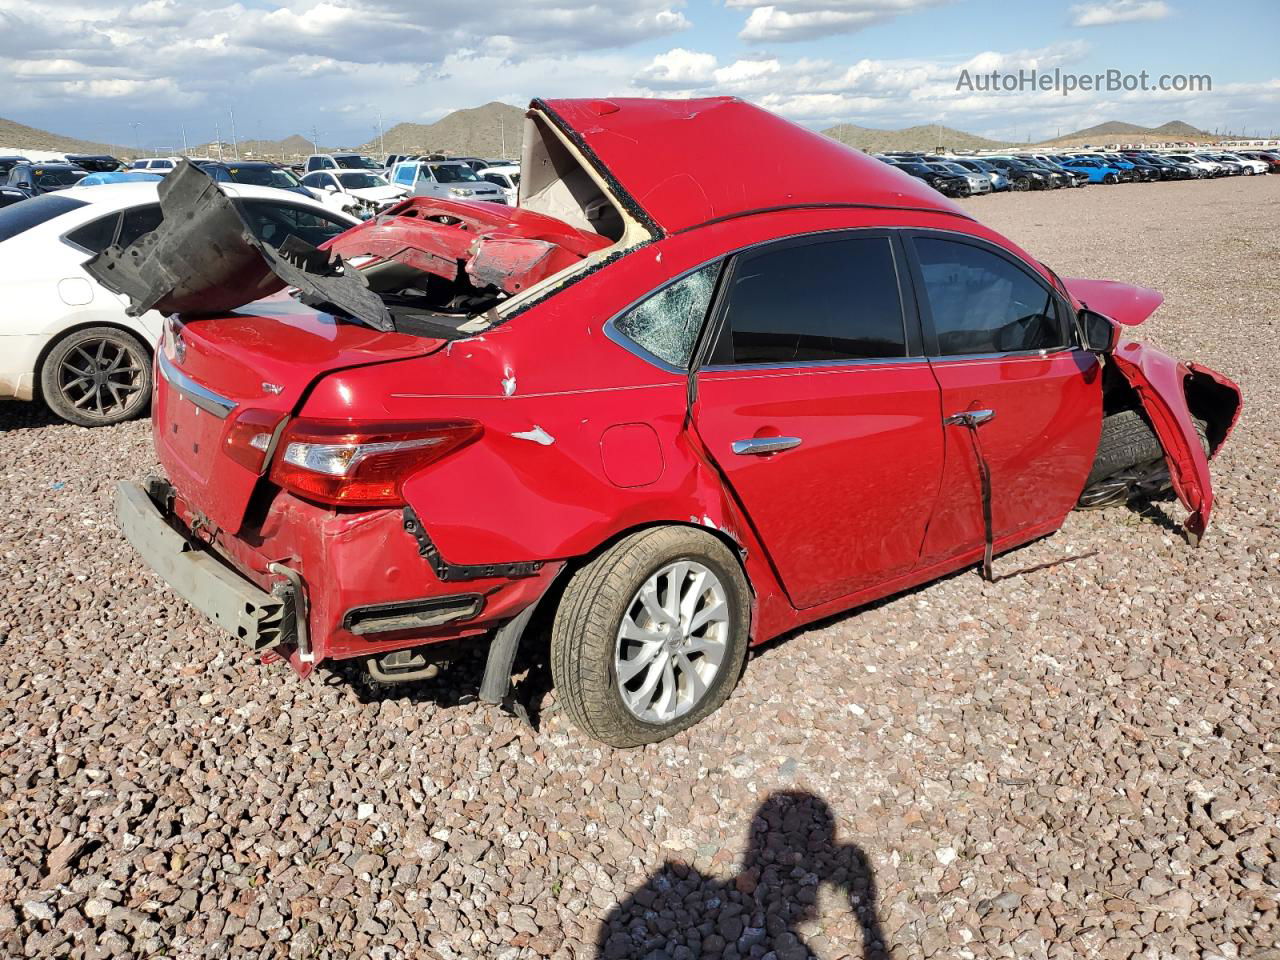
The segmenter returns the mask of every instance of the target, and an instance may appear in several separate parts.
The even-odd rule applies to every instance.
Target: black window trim
[[[77,243],[70,238],[70,234],[78,232],[84,228],[110,218],[115,218],[115,224],[108,247],[114,244],[119,236],[123,219],[123,210],[117,209],[111,213],[86,221],[63,232],[58,239],[63,243],[80,252],[94,255],[101,251],[93,251]]]
[[[725,254],[730,261],[720,280],[706,325],[706,335],[701,339],[694,366],[700,372],[731,372],[770,371],[827,367],[881,366],[897,364],[926,362],[916,294],[906,267],[905,251],[902,245],[900,228],[872,227],[837,227],[758,242]],[[861,358],[782,361],[770,363],[735,363],[713,364],[709,362],[719,337],[724,334],[728,291],[740,262],[773,249],[858,238],[884,238],[890,241],[903,318],[906,353],[903,357]]]
[[[614,313],[602,327],[606,337],[622,348],[666,372],[686,377],[692,372],[711,371],[762,371],[838,366],[881,366],[894,364],[927,362],[915,289],[907,270],[907,256],[902,241],[903,228],[869,227],[832,227],[746,244],[700,262],[638,297]],[[904,357],[876,358],[855,358],[840,360],[809,360],[773,363],[708,365],[707,359],[716,340],[722,331],[726,297],[737,262],[742,255],[772,247],[829,241],[849,237],[856,238],[882,236],[890,239],[903,314],[907,353]],[[616,328],[615,321],[653,296],[716,261],[724,261],[706,316],[703,321],[688,368],[677,367],[654,355]]]
[[[914,291],[917,313],[924,339],[925,354],[932,363],[948,363],[1022,357],[1043,357],[1082,350],[1078,340],[1078,323],[1069,302],[1032,267],[1024,260],[991,241],[970,234],[934,228],[899,228],[899,233]],[[1026,274],[1044,289],[1054,299],[1060,322],[1066,330],[1067,343],[1061,347],[1002,352],[944,355],[939,352],[930,305],[927,298],[923,276],[914,242],[916,237],[946,240],[968,244],[995,255]]]

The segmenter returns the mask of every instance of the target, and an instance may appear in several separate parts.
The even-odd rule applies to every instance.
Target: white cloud
[[[1274,115],[1280,102],[1280,81],[1215,86],[1212,98],[1190,93],[1136,93],[1076,92],[1067,97],[1052,91],[1032,91],[996,94],[956,89],[962,69],[972,74],[1060,68],[1089,73],[1082,65],[1089,52],[1087,44],[1075,41],[1032,50],[983,52],[963,60],[862,59],[848,64],[824,59],[742,59],[723,62],[710,53],[680,49],[660,55],[634,75],[635,84],[660,96],[703,96],[711,93],[736,95],[805,124],[820,128],[844,121],[890,130],[918,124],[939,123],[999,139],[1041,138],[1111,119],[1156,124],[1178,119],[1210,127],[1224,125],[1230,118],[1251,116],[1253,126]]]
[[[945,3],[951,0],[726,0],[726,6],[751,10],[739,38],[748,42],[794,42],[835,34],[855,32],[900,16]]]
[[[1077,27],[1102,26],[1127,22],[1161,20],[1171,15],[1172,11],[1168,4],[1160,0],[1105,0],[1105,2],[1079,4],[1071,8],[1072,19],[1071,24]]]

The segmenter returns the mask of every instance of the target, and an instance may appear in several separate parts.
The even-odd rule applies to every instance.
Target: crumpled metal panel
[[[389,332],[395,328],[383,301],[373,293],[358,271],[344,270],[340,259],[291,236],[279,251],[257,239],[233,202],[205,172],[186,160],[157,187],[163,219],[158,227],[126,248],[111,246],[86,262],[85,270],[107,288],[130,299],[127,312],[134,317],[154,308],[165,314],[202,315],[224,313],[275,293],[288,285],[298,288],[302,300],[310,305],[332,307],[376,329]]]

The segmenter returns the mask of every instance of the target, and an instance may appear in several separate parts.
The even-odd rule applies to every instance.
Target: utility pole
[[[311,142],[313,147],[313,153],[317,154],[320,152],[318,148],[318,133],[314,124],[313,125]]]
[[[141,153],[139,134],[139,130],[142,124],[140,121],[130,121],[129,126],[133,129],[135,144],[135,151],[139,156]]]
[[[183,147],[183,156],[187,156],[189,152],[187,137],[185,131],[185,123],[180,125]]]
[[[379,151],[384,159],[387,155],[385,149],[383,122],[381,111],[379,110],[377,114],[377,118],[379,139]]]
[[[220,137],[220,128],[218,123],[215,119],[215,142],[217,147],[219,163],[224,160],[222,141]]]
[[[229,109],[230,124],[230,128],[233,150],[236,160],[240,160],[238,144],[236,138],[234,116],[234,111]]]
[[[506,160],[507,156],[505,136],[505,119],[501,114],[499,117],[500,127],[501,149],[501,155],[502,159]]]

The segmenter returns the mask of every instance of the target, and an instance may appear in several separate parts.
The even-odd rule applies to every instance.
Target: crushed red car
[[[1202,537],[1213,505],[1208,465],[1240,413],[1240,391],[1227,377],[1119,336],[1159,306],[1159,293],[1102,281],[1066,280],[911,176],[737,99],[533,101],[527,115],[518,209],[413,197],[315,250],[299,243],[264,249],[237,222],[235,205],[185,167],[161,185],[164,224],[128,250],[105,250],[89,269],[135,304],[172,313],[156,362],[155,445],[167,476],[119,488],[117,517],[130,541],[166,581],[246,648],[285,658],[304,677],[323,661],[358,659],[381,682],[423,677],[465,643],[488,644],[483,698],[505,698],[517,646],[536,609],[550,618],[550,665],[561,703],[586,733],[620,747],[662,739],[715,711],[739,680],[749,645],[975,563],[1057,530],[1071,509],[1173,490],[1189,510],[1188,538]]]

